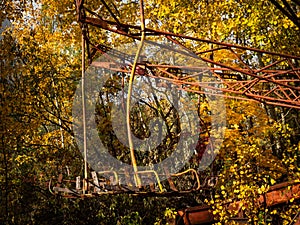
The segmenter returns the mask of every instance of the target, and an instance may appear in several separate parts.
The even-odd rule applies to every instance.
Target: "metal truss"
[[[142,64],[148,68],[159,70],[164,73],[151,73],[150,75],[173,82],[181,89],[191,92],[215,95],[220,95],[227,98],[232,98],[248,100],[253,100],[269,104],[300,109],[300,57],[291,55],[278,53],[232,44],[204,39],[147,28],[145,28],[145,33],[146,37],[158,37],[165,38],[196,55],[208,65],[206,69],[212,73],[215,79],[212,83],[208,82],[196,82],[181,74],[179,76],[175,70],[161,70],[161,68],[172,67],[167,65],[157,65],[150,62],[145,62]],[[85,40],[87,44],[87,51],[89,63],[92,63],[94,57],[97,52],[104,53],[113,51],[113,47],[108,47],[91,41],[89,34],[90,27],[96,27],[117,34],[132,38],[134,40],[140,40],[141,36],[141,27],[139,26],[121,23],[112,12],[106,3],[102,1],[104,5],[114,19],[114,21],[103,19],[100,14],[94,12],[84,5],[84,0],[78,1],[77,5],[78,21],[82,24]],[[192,41],[196,45],[201,47],[201,51],[195,51],[186,47],[186,41]],[[256,62],[248,58],[256,57]],[[137,75],[149,75],[149,73],[145,73]],[[226,58],[219,56],[226,55]],[[203,89],[207,90],[204,93]],[[120,69],[119,71],[125,71]]]

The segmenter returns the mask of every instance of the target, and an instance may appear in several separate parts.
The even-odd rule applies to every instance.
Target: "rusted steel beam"
[[[299,199],[300,197],[300,184],[297,184],[290,186],[290,188],[285,187],[285,188],[268,192],[264,195],[260,195],[258,201],[260,205],[264,204],[268,207],[276,205],[287,202],[292,199]]]
[[[148,33],[148,35],[152,34],[157,36],[158,35],[164,36],[177,37],[185,39],[197,41],[210,44],[215,44],[221,46],[239,49],[252,51],[266,54],[280,56],[285,58],[298,59],[299,61],[300,57],[299,56],[295,56],[287,54],[273,52],[259,49],[255,48],[237,45],[228,43],[211,40],[193,37],[185,35],[172,33],[170,32],[162,31],[149,28],[146,28],[145,31],[150,33]],[[119,24],[116,22],[104,19],[101,20],[98,18],[85,17],[87,18],[82,18],[81,22],[84,23],[88,23],[113,32],[118,33],[119,33],[119,26],[123,27],[124,30],[128,30],[129,28],[134,29],[141,31],[141,27],[140,26],[125,24],[121,23]],[[115,26],[114,28],[110,28],[106,25],[109,25]],[[136,34],[133,37],[138,38]]]
[[[247,100],[247,98],[238,97],[243,95],[255,101],[287,107],[300,109],[300,100],[298,95],[294,94],[292,89],[282,89],[280,85],[276,86],[270,90],[260,90],[260,92],[256,92],[256,91],[253,87],[248,90],[247,89],[243,90],[242,88],[245,88],[248,83],[250,86],[253,80],[245,81],[241,81],[229,82],[223,81],[222,84],[226,87],[221,87],[213,84],[218,84],[220,81],[212,82],[191,82],[172,78],[172,77],[155,76],[147,75],[154,78],[159,78],[171,82],[176,85],[177,85],[179,90],[184,90],[188,92],[192,92],[202,94],[213,95],[218,96],[222,96],[226,98],[233,98]],[[196,87],[201,87],[206,90],[199,90],[193,89]],[[226,95],[226,93],[230,93],[235,94],[239,96],[235,96]],[[261,81],[255,85],[258,85],[267,81]],[[291,92],[292,95],[287,95],[287,91]],[[283,95],[279,95],[281,91]],[[167,72],[164,74],[168,74]],[[286,82],[286,80],[283,81]]]
[[[257,198],[256,203],[260,206],[265,205],[263,206],[269,207],[274,206],[280,204],[286,203],[293,199],[300,199],[300,181],[296,182],[285,182],[277,185],[271,186],[267,193],[261,195]],[[195,206],[197,207],[192,207],[178,211],[178,219],[177,217],[178,224],[189,225],[196,225],[214,223],[214,216],[210,207],[208,206]],[[224,205],[228,205],[227,209],[241,212],[242,205],[243,206],[247,207],[247,205],[241,201],[236,201],[232,203],[224,203]]]

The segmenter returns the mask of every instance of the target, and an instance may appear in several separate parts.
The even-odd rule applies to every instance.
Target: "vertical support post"
[[[84,172],[83,189],[83,193],[85,194],[88,188],[87,185],[88,185],[87,181],[88,177],[88,171],[87,173],[88,168],[87,163],[87,144],[86,125],[86,111],[85,92],[85,38],[84,34],[85,30],[85,27],[83,27],[82,30],[82,91],[82,108],[83,126],[83,141],[84,159]]]
[[[144,44],[145,36],[145,28],[144,9],[143,0],[140,0],[140,4],[141,24],[141,40],[136,53],[131,72],[129,82],[128,93],[126,111],[127,132],[128,136],[128,140],[132,165],[134,170],[134,174],[136,186],[140,188],[141,186],[141,181],[138,175],[138,169],[136,160],[134,152],[134,148],[131,135],[130,120],[130,110],[131,98],[133,82],[137,64]]]

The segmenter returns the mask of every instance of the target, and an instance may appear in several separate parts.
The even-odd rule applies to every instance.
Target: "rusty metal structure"
[[[266,193],[259,195],[255,201],[255,204],[268,208],[274,206],[288,203],[292,199],[296,200],[300,198],[300,185],[299,181],[297,182],[286,182],[272,186],[269,189]],[[208,205],[192,207],[178,211],[176,225],[192,225],[209,224],[213,224],[217,215],[212,214],[212,209]],[[223,203],[227,210],[232,210],[236,211],[238,216],[230,219],[242,224],[247,224],[247,219],[243,216],[244,213],[242,207],[247,208],[247,205],[240,200],[233,200],[227,203]],[[296,225],[300,224],[300,214],[298,213],[295,217],[291,224],[295,224]]]
[[[49,184],[49,189],[51,193],[60,195],[66,198],[86,198],[110,194],[110,195],[123,194],[127,194],[147,196],[174,196],[183,195],[200,190],[200,188],[208,188],[200,185],[200,180],[196,170],[192,169],[189,169],[181,173],[175,174],[169,174],[168,179],[164,182],[161,181],[155,171],[139,171],[137,175],[144,175],[153,180],[153,182],[146,186],[138,187],[134,184],[133,175],[127,171],[123,174],[111,170],[107,171],[91,171],[91,178],[83,179],[79,176],[74,180],[69,180],[68,177],[64,179],[64,174],[60,173],[56,184],[52,188],[52,180]],[[181,183],[185,182],[185,189],[179,189],[175,184],[179,182]],[[120,179],[126,179],[126,184],[121,184]],[[194,177],[188,180],[179,178],[189,178]],[[108,175],[110,179],[106,179]]]
[[[128,74],[133,71],[135,76],[145,76],[157,78],[173,83],[181,90],[194,93],[216,95],[221,97],[255,101],[272,105],[300,109],[300,56],[277,53],[238,45],[193,37],[185,35],[147,28],[140,25],[133,25],[122,23],[109,7],[105,0],[100,1],[114,20],[103,19],[100,14],[91,10],[84,4],[84,0],[76,0],[77,18],[82,28],[83,54],[82,59],[83,63],[82,67],[86,68],[85,59],[88,58],[88,64]],[[49,184],[49,190],[54,194],[59,194],[67,198],[78,198],[98,196],[104,194],[115,194],[126,193],[135,195],[154,196],[169,196],[186,194],[215,186],[218,178],[211,177],[213,185],[200,184],[200,179],[196,170],[190,169],[178,174],[170,174],[165,171],[169,178],[165,182],[161,182],[156,171],[136,171],[132,174],[126,170],[123,175],[112,171],[92,171],[89,177],[85,151],[85,172],[83,180],[79,175],[75,180],[69,180],[64,178],[63,172],[60,173],[57,182],[53,185],[53,180]],[[209,71],[214,77],[214,81],[195,81],[191,75],[177,72],[186,67],[184,67],[161,64],[140,60],[134,66],[134,56],[93,41],[89,32],[89,28],[96,28],[127,37],[140,41],[146,38],[159,37],[185,49],[189,56],[196,57],[206,63],[207,67],[196,68],[187,67],[198,72],[197,76]],[[270,187],[267,193],[258,196],[255,203],[268,207],[285,203],[292,199],[300,199],[300,182],[287,182]],[[176,224],[188,225],[203,224],[212,224],[215,218],[209,206],[204,205],[185,209],[178,211]],[[242,223],[246,221],[243,217],[242,202],[234,200],[229,203],[224,203],[228,209],[233,209],[239,212],[239,218],[234,218]],[[154,181],[145,187],[139,187],[133,180],[133,176],[147,176]],[[186,46],[186,41],[191,41],[196,46],[201,46],[202,51],[194,51]],[[94,59],[97,54],[104,55],[108,58],[107,62],[95,62]],[[119,64],[111,63],[110,57],[126,59],[127,63]],[[181,190],[175,185],[179,182],[188,182],[180,186],[186,186],[186,190]],[[120,185],[120,179],[126,179],[127,185]],[[296,224],[300,224],[300,216],[295,219]],[[226,53],[227,58],[215,57]],[[145,25],[145,20],[140,22]],[[256,57],[253,62],[253,56]]]
[[[219,87],[209,85],[209,83],[193,82],[189,82],[188,77],[180,76],[175,73],[166,72],[162,75],[154,74],[158,77],[172,82],[187,91],[199,93],[203,93],[198,87],[210,89],[212,95],[216,94],[221,95],[226,98],[234,98],[247,100],[251,99],[257,101],[275,105],[300,109],[300,57],[291,55],[277,53],[238,45],[203,39],[147,28],[145,28],[145,37],[161,37],[169,40],[175,44],[187,49],[209,65],[208,70],[211,71],[219,83]],[[83,31],[87,48],[87,53],[90,64],[96,52],[105,53],[113,48],[92,42],[88,31],[90,27],[96,27],[104,30],[131,38],[134,40],[140,40],[142,35],[141,26],[125,24],[118,20],[106,3],[103,1],[105,7],[111,14],[115,21],[105,20],[98,14],[92,11],[84,5],[84,1],[77,1],[77,6],[78,20],[84,28]],[[201,45],[203,50],[196,52],[186,47],[185,41],[192,41],[196,44]],[[256,55],[260,57],[259,62],[254,67],[252,62],[246,59],[251,55]],[[146,61],[143,65],[149,68],[165,68],[169,65],[156,65]],[[225,54],[231,59],[224,62],[224,60],[213,56],[218,54]],[[150,75],[146,73],[144,76]]]
[[[91,10],[84,4],[84,0],[76,0],[78,20],[81,24],[83,37],[83,62],[86,56],[89,64],[129,74],[134,60],[133,56],[96,42],[90,36],[89,29],[96,28],[137,40],[141,40],[143,34],[146,38],[159,37],[181,47],[191,53],[192,57],[197,57],[207,64],[207,68],[191,68],[200,72],[208,71],[215,77],[214,81],[195,82],[190,75],[178,74],[178,69],[184,69],[184,67],[160,64],[140,60],[136,67],[141,69],[135,70],[135,76],[145,76],[154,77],[174,83],[181,90],[201,94],[207,94],[242,100],[253,101],[279,106],[300,109],[300,56],[296,56],[272,52],[243,46],[204,39],[147,28],[143,28],[139,25],[134,25],[122,23],[103,0],[101,2],[114,20],[104,19],[100,14]],[[69,180],[63,179],[63,173],[59,175],[58,182],[52,187],[53,182],[49,184],[51,192],[61,194],[65,197],[91,197],[103,194],[115,194],[126,193],[153,196],[168,196],[189,193],[206,187],[201,185],[196,171],[191,169],[179,174],[170,174],[170,178],[163,185],[159,180],[155,171],[139,171],[153,178],[153,184],[143,189],[135,186],[130,178],[131,174],[118,174],[113,171],[92,171],[89,179],[87,173],[87,168],[85,168],[85,176],[82,180],[79,176],[76,180]],[[213,217],[208,206],[179,211],[179,216],[184,224],[203,224],[213,222]],[[125,57],[128,61],[122,65],[113,65],[108,61],[103,63],[94,62],[95,56],[107,53],[107,57]],[[287,186],[273,187],[265,196],[260,196],[258,200],[260,205],[263,201],[270,206],[275,204],[274,196]],[[189,182],[190,186],[185,190],[179,190],[172,179],[193,175],[193,181]],[[201,46],[201,51],[194,51],[186,46],[186,41],[191,41],[196,45]],[[299,196],[299,183],[292,187],[292,196]],[[118,184],[121,177],[128,178],[127,186]],[[227,59],[222,59],[216,55],[226,54]],[[106,174],[110,174],[111,179],[103,178]],[[254,62],[248,59],[255,56]],[[286,197],[281,203],[289,199]],[[165,186],[169,186],[166,192]],[[228,207],[233,207],[231,203]]]

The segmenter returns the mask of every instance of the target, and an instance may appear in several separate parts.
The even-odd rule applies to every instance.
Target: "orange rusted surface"
[[[293,199],[300,199],[300,182],[286,182],[276,185],[272,186],[267,193],[260,195],[257,199],[257,204],[264,205],[268,207],[273,206],[280,204],[285,203]],[[209,206],[195,206],[197,207],[192,207],[182,210],[178,210],[178,214],[177,225],[192,225],[209,224],[214,222],[214,216]],[[239,214],[242,214],[242,206],[248,207],[241,201],[236,201],[229,204],[228,207],[229,210],[234,210],[239,212]],[[295,225],[300,225],[300,216],[299,216]]]
[[[265,203],[267,207],[279,204],[284,203],[292,199],[296,199],[300,198],[300,184],[298,184],[296,185],[290,186],[290,188],[285,188],[281,190],[276,190],[266,193],[265,196],[261,195],[258,200],[260,204],[264,204]],[[265,197],[265,201],[264,199]]]
[[[211,211],[210,212],[210,207],[205,205],[206,206],[198,206],[189,208],[185,210],[182,214],[183,214],[182,221],[183,223],[180,224],[204,224],[208,222],[206,221],[210,221],[210,222],[214,221],[213,215]]]

